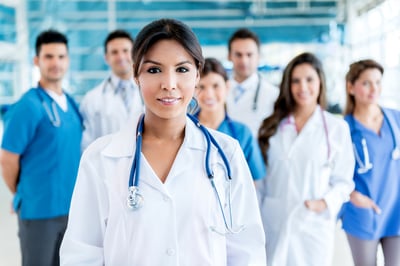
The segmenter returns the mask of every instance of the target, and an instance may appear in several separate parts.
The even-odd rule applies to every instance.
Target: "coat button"
[[[172,248],[168,248],[166,251],[166,252],[168,256],[172,256],[175,255],[175,250]]]

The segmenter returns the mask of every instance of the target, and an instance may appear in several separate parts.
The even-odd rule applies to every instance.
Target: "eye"
[[[295,78],[293,78],[291,82],[293,84],[298,84],[300,82],[299,79]]]
[[[181,73],[185,73],[189,71],[189,69],[185,67],[178,67],[176,71]]]
[[[147,72],[153,74],[162,72],[161,71],[159,68],[155,67],[150,67],[147,71]]]
[[[315,80],[311,77],[308,77],[307,80],[308,83],[310,83],[314,81]]]

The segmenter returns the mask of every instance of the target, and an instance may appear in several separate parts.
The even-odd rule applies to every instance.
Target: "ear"
[[[33,58],[33,62],[35,66],[39,66],[39,60],[38,56],[36,56]]]
[[[230,80],[228,80],[224,83],[226,84],[226,89],[227,93],[229,93],[231,89],[231,84]]]
[[[354,95],[353,84],[350,83],[352,82],[346,82],[346,90],[348,94],[353,96]]]

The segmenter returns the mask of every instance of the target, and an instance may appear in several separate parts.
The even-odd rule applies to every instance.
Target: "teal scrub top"
[[[382,214],[377,214],[371,209],[357,207],[350,202],[346,203],[343,207],[341,214],[343,229],[348,233],[361,239],[370,240],[376,240],[383,237],[400,236],[400,159],[396,160],[392,158],[392,152],[396,145],[400,145],[400,112],[386,108],[382,108],[384,115],[383,123],[379,135],[359,123],[352,115],[347,115],[345,118],[350,127],[353,144],[360,159],[361,163],[365,163],[365,155],[363,151],[362,138],[365,138],[368,150],[369,159],[373,167],[364,173],[357,172],[361,165],[356,161],[354,173],[355,190],[371,198],[382,210]]]
[[[254,180],[259,180],[265,177],[266,173],[266,169],[262,154],[258,144],[256,140],[252,135],[251,131],[245,124],[232,120],[227,114],[224,119],[217,129],[217,130],[230,136],[236,139],[239,143],[242,149],[249,167],[251,173]],[[199,112],[194,115],[198,118]]]
[[[67,95],[67,112],[63,111],[41,87],[31,89],[24,94],[19,101],[14,104],[6,114],[4,118],[4,133],[1,146],[5,150],[20,155],[20,173],[13,205],[15,211],[19,211],[21,219],[40,219],[68,215],[71,197],[75,182],[80,158],[80,147],[82,131],[81,118],[76,105],[71,97]],[[61,122],[59,126],[54,126],[50,119],[50,115],[54,120],[54,111],[52,107],[54,103]]]

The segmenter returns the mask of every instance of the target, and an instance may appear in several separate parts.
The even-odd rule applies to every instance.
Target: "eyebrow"
[[[153,60],[146,60],[142,62],[144,63],[142,64],[149,64],[162,65],[161,63]],[[185,64],[189,64],[193,65],[193,63],[188,60],[187,60],[180,62],[175,65],[176,66],[184,65]]]

